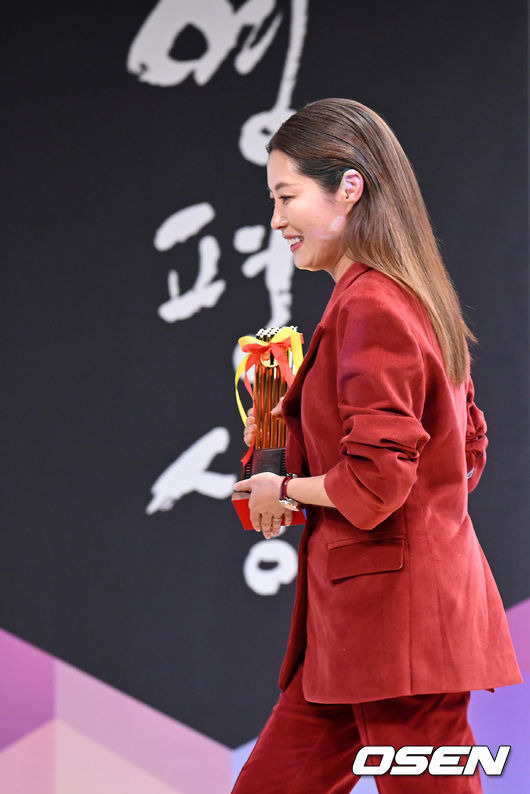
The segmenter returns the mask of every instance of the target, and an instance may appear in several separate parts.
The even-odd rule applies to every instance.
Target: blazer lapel
[[[315,329],[308,350],[292,383],[285,396],[282,406],[282,413],[288,429],[288,438],[286,454],[286,462],[289,471],[297,473],[304,473],[307,468],[304,439],[301,424],[301,393],[304,380],[313,362],[325,329],[326,319],[330,311],[335,303],[343,293],[361,274],[370,269],[368,265],[358,262],[354,262],[336,284],[321,320]]]
[[[282,411],[288,430],[288,435],[286,453],[286,463],[288,471],[304,475],[308,474],[303,434],[301,424],[301,392],[304,379],[311,364],[314,359],[323,331],[323,327],[320,323],[316,328],[312,338],[307,352],[293,382],[287,392],[282,405]]]
[[[320,322],[315,329],[307,352],[296,374],[293,382],[287,392],[283,404],[283,412],[285,416],[299,416],[299,407],[301,392],[303,381],[314,358],[323,332],[323,326]]]
[[[301,391],[304,379],[317,351],[320,340],[324,331],[327,316],[335,303],[347,288],[363,273],[371,268],[360,262],[354,261],[336,284],[325,310],[322,318],[315,329],[307,352],[291,386],[288,390],[283,403],[283,413],[285,418],[300,419],[300,403]]]

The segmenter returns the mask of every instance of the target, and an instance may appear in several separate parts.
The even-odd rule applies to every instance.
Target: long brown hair
[[[385,274],[423,302],[439,342],[448,376],[456,386],[466,379],[471,357],[467,341],[477,343],[476,337],[465,322],[458,294],[442,259],[413,169],[395,135],[385,121],[371,109],[353,100],[333,98],[312,102],[290,117],[273,136],[267,146],[267,151],[280,150],[290,157],[301,174],[311,177],[327,192],[336,192],[346,169],[354,168],[364,177],[364,193],[349,214],[343,238],[344,250],[351,257]]]

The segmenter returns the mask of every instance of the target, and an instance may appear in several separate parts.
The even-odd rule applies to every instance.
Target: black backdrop
[[[171,509],[146,512],[154,482],[199,439],[219,427],[210,465],[221,491],[228,491],[242,450],[241,427],[234,403],[232,355],[236,338],[270,321],[270,296],[263,271],[252,277],[241,272],[248,254],[236,249],[235,230],[269,223],[265,168],[243,154],[238,145],[244,121],[275,104],[295,14],[301,55],[290,102],[294,108],[326,95],[352,97],[371,105],[391,123],[415,167],[448,265],[480,344],[473,370],[479,404],[489,424],[489,462],[481,484],[470,500],[470,512],[507,607],[529,595],[527,571],[528,394],[526,5],[518,0],[457,2],[272,2],[255,40],[263,39],[284,11],[270,45],[246,75],[234,65],[250,29],[242,27],[226,57],[201,86],[191,77],[162,87],[127,70],[128,52],[156,2],[74,4],[59,0],[54,3],[16,3],[3,13],[4,80],[3,337],[4,343],[2,521],[0,556],[0,626],[230,746],[256,736],[277,695],[277,675],[285,644],[294,592],[293,582],[264,597],[246,583],[242,565],[259,538],[241,530],[229,500],[195,492],[177,496]],[[178,272],[181,292],[194,295],[200,235],[221,248],[215,279],[225,283],[212,305],[171,323],[157,311],[168,299],[168,272]],[[334,284],[326,274],[293,274],[290,320],[299,324],[308,340]],[[216,215],[202,231],[167,247],[172,228],[156,232],[173,213],[206,201]],[[206,46],[201,32],[189,28],[176,37],[168,57],[176,62],[200,56]],[[201,4],[183,1],[163,4],[174,15]],[[280,539],[295,549],[300,532],[295,528]]]

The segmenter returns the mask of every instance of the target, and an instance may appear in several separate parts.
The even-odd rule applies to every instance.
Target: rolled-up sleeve
[[[469,375],[466,388],[467,423],[466,432],[465,447],[467,470],[467,480],[468,492],[474,491],[482,475],[487,460],[486,449],[488,444],[486,420],[483,413],[474,402],[475,393],[473,379]]]
[[[329,497],[340,512],[356,527],[369,530],[377,526],[404,503],[415,481],[420,453],[430,438],[421,422],[425,397],[425,375],[422,353],[415,337],[404,320],[399,306],[378,302],[372,298],[360,297],[346,302],[339,312],[337,388],[340,412],[344,434],[340,441],[341,460],[325,474],[324,487]]]

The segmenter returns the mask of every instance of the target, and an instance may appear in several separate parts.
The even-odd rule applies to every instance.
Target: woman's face
[[[292,160],[281,150],[273,150],[269,155],[267,169],[270,194],[275,203],[270,227],[281,231],[294,256],[294,263],[297,268],[307,270],[327,270],[336,282],[351,263],[351,258],[345,257],[342,248],[342,234],[348,214],[362,192],[362,177],[355,171],[346,172],[340,186],[335,193],[326,193],[313,178],[298,173]],[[358,183],[356,176],[360,181],[360,193]]]

